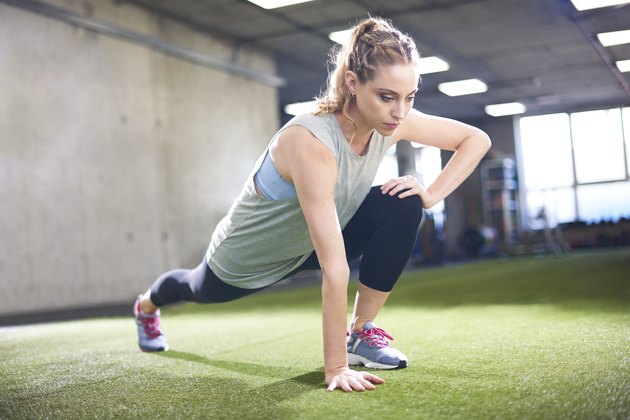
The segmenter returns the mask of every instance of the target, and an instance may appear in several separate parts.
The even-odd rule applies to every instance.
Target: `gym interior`
[[[629,2],[562,0],[396,0],[314,0],[298,3],[227,0],[0,0],[0,325],[11,328],[25,324],[130,314],[131,303],[159,274],[176,267],[196,267],[207,247],[213,228],[231,207],[254,163],[275,132],[297,112],[308,112],[326,81],[329,50],[343,41],[344,30],[368,15],[384,17],[415,39],[426,66],[414,107],[423,112],[457,120],[479,127],[491,137],[493,146],[470,177],[455,192],[424,214],[407,271],[438,270],[480,263],[495,267],[510,261],[573,261],[570,256],[613,252],[625,254],[623,304],[627,310],[630,269],[630,10]],[[385,157],[374,184],[402,175],[412,175],[429,185],[453,153],[401,142]],[[318,272],[283,281],[277,291],[318,284]],[[464,92],[449,91],[451,82],[472,82]],[[613,417],[629,415],[628,405]]]
[[[254,162],[277,129],[291,118],[291,106],[311,102],[325,84],[327,55],[334,42],[328,36],[370,14],[387,17],[416,40],[423,58],[439,58],[442,67],[428,68],[414,106],[425,113],[456,119],[482,128],[492,138],[493,146],[471,177],[447,199],[426,212],[409,266],[418,267],[471,259],[541,253],[562,254],[579,248],[625,246],[630,243],[630,75],[619,65],[630,58],[630,44],[603,46],[600,35],[629,29],[630,6],[619,5],[580,11],[569,1],[453,1],[445,2],[313,1],[268,10],[247,1],[0,1],[1,66],[2,211],[0,317],[122,304],[158,274],[170,268],[196,266],[214,228],[237,195]],[[414,174],[427,184],[451,155],[447,152],[417,148],[404,141],[386,157],[375,183],[400,175]],[[473,79],[484,82],[483,92],[452,97],[438,90],[443,83]],[[493,116],[485,112],[495,104],[521,104],[514,115]]]

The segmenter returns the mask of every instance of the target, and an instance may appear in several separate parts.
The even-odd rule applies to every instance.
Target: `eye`
[[[410,96],[406,98],[407,102],[414,102],[415,98],[415,94],[414,96]]]
[[[380,95],[382,101],[383,100],[385,102],[390,102],[394,100],[395,99],[391,96],[385,95]]]

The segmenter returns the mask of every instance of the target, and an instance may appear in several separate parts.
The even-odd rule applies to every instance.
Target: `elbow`
[[[453,150],[457,151],[464,150],[475,155],[479,156],[479,158],[483,157],[489,150],[492,144],[490,137],[483,131],[477,128],[473,128],[460,144]]]
[[[491,147],[492,143],[490,137],[483,131],[477,128],[466,140],[462,145],[465,144],[469,151],[480,159],[484,157]]]
[[[491,148],[492,142],[489,136],[484,131],[480,130],[478,130],[477,134],[478,142],[480,150],[482,150],[484,155]]]

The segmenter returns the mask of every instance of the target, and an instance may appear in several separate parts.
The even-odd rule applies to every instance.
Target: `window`
[[[580,210],[581,219],[587,221],[596,221],[617,220],[623,217],[629,217],[630,182],[617,183],[610,183],[583,185],[577,187],[577,203]]]
[[[521,119],[522,156],[525,167],[524,174],[525,188],[530,189],[540,189],[573,186],[573,160],[571,154],[571,137],[568,129],[569,119],[567,114],[553,114],[539,117],[526,117]]]
[[[613,109],[576,113],[571,115],[571,135],[573,143],[576,171],[576,183],[586,183],[604,181],[622,180],[626,178],[624,145],[622,129],[621,109]]]
[[[624,108],[622,112],[623,115],[622,120],[624,132],[625,145],[626,155],[626,166],[627,176],[630,176],[630,108]]]
[[[576,211],[575,194],[572,188],[562,188],[558,189],[546,189],[529,191],[526,196],[529,213],[529,225],[533,228],[543,228],[545,220],[553,226],[559,223],[566,223],[576,220]],[[545,216],[542,212],[546,212]]]
[[[615,221],[623,217],[630,217],[630,108],[601,110],[568,114],[555,114],[520,118],[519,122],[521,162],[521,184],[524,189],[525,209],[522,220],[531,228],[540,227],[541,214],[545,213],[551,225],[575,221],[596,222],[604,220]]]

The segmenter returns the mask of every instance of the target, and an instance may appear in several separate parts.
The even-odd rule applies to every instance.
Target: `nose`
[[[400,121],[404,119],[405,111],[405,106],[404,101],[398,100],[400,101],[396,101],[391,114],[393,118],[397,121]]]

